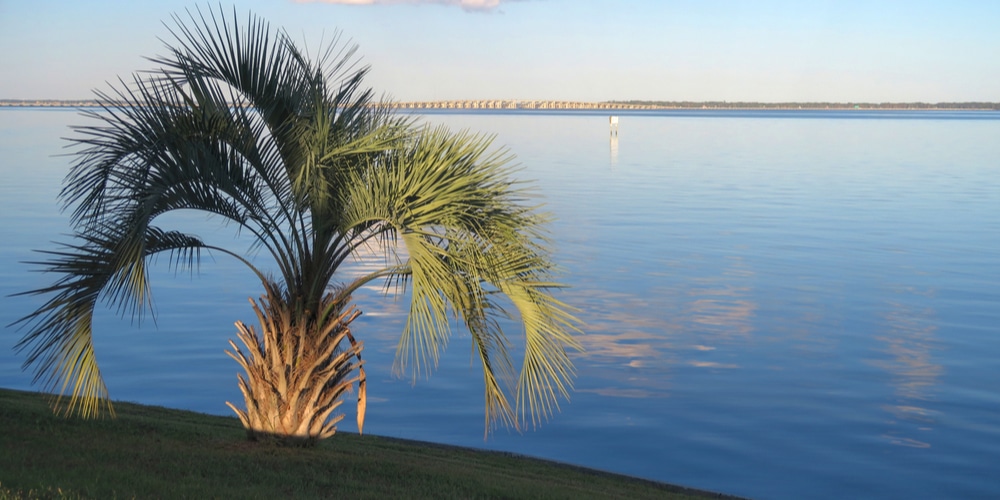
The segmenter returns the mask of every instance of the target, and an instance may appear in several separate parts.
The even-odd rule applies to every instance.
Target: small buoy
[[[610,133],[616,136],[618,135],[619,123],[619,117],[616,115],[611,115],[609,118],[610,129]]]

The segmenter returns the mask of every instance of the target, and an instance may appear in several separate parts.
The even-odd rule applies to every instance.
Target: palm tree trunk
[[[334,306],[334,311],[325,321],[302,318],[286,298],[274,287],[268,285],[266,294],[257,302],[250,300],[261,326],[261,335],[240,321],[236,322],[238,337],[248,350],[247,355],[230,339],[231,351],[226,351],[246,371],[246,376],[238,375],[240,388],[247,404],[244,412],[228,401],[228,406],[236,412],[252,440],[267,438],[307,443],[332,436],[343,414],[332,414],[341,403],[344,392],[352,392],[354,382],[358,382],[358,430],[362,430],[366,402],[365,375],[360,354],[363,347],[352,335],[348,325],[362,313],[352,306],[343,311],[343,304],[333,304],[334,298],[330,293],[320,302],[322,307]],[[345,337],[349,342],[349,347],[339,347]],[[358,375],[350,377],[356,369]]]

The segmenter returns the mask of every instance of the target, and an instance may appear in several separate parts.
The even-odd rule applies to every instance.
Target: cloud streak
[[[482,12],[491,11],[497,8],[502,3],[511,1],[509,0],[296,0],[296,3],[319,3],[349,5],[395,5],[400,4],[417,5],[431,4],[453,6],[459,6],[464,10],[473,12],[477,11]]]

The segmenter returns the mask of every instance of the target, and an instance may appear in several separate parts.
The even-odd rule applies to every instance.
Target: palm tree
[[[113,410],[93,352],[91,322],[96,303],[105,302],[136,318],[151,308],[147,265],[151,257],[166,253],[173,267],[198,265],[203,251],[233,256],[257,276],[264,288],[261,298],[251,301],[261,330],[236,322],[242,348],[231,342],[230,354],[247,373],[238,377],[247,409],[234,408],[252,438],[271,435],[313,440],[332,436],[341,417],[332,415],[345,393],[357,386],[359,431],[364,420],[365,382],[360,343],[349,327],[358,314],[350,297],[361,286],[378,279],[398,293],[409,290],[409,314],[397,348],[395,372],[418,374],[434,368],[450,334],[450,318],[458,318],[469,332],[483,369],[487,433],[499,425],[517,428],[546,419],[568,395],[574,372],[567,350],[580,349],[570,309],[551,294],[556,287],[544,227],[547,216],[526,204],[530,194],[512,176],[509,153],[491,149],[491,138],[424,126],[396,115],[361,82],[368,69],[355,62],[355,48],[336,39],[313,59],[286,36],[251,14],[244,25],[219,13],[197,11],[185,22],[175,15],[168,55],[152,59],[160,67],[98,94],[100,110],[86,113],[99,124],[77,128],[75,159],[60,196],[72,215],[76,240],[50,252],[40,265],[59,276],[53,285],[28,292],[49,297],[37,310],[18,321],[28,329],[18,346],[39,379],[60,393],[57,408],[87,417]],[[212,214],[253,237],[254,245],[243,252],[207,243],[195,235],[157,226],[165,213],[194,209]],[[385,255],[386,267],[351,281],[337,281],[340,266],[350,257],[372,247]],[[523,326],[523,365],[515,375],[512,346],[499,325],[508,316]]]

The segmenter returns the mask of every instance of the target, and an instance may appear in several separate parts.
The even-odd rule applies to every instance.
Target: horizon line
[[[1000,102],[984,101],[947,101],[935,102],[913,101],[886,101],[876,102],[854,101],[737,101],[717,100],[700,101],[686,100],[621,100],[587,101],[529,99],[453,99],[449,100],[410,101],[387,101],[375,104],[400,109],[458,109],[501,110],[505,109],[540,110],[567,110],[571,109],[610,110],[700,109],[882,109],[886,110],[915,109],[939,109],[1000,110]],[[95,107],[124,105],[126,101],[116,101],[97,99],[0,99],[0,107]]]

